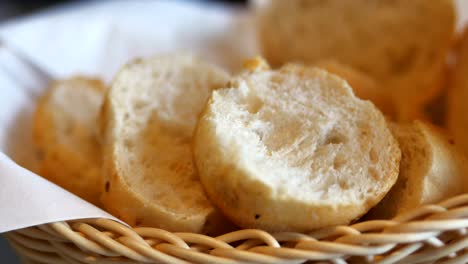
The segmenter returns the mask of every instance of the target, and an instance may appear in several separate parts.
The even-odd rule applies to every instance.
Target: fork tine
[[[48,85],[53,79],[52,75],[42,68],[35,63],[23,53],[9,45],[7,45],[4,41],[0,40],[0,49],[6,52],[8,59],[13,60],[9,63],[9,67],[7,63],[1,63],[0,66],[6,74],[10,77],[15,81],[20,84],[33,94],[34,97],[37,96],[38,90]],[[21,68],[18,73],[18,68],[15,72],[14,66],[16,66],[11,64],[14,63]],[[28,79],[30,83],[25,83]]]
[[[42,68],[40,67],[36,64],[30,59],[21,52],[10,45],[6,45],[6,43],[0,40],[0,47],[2,47],[9,51],[10,53],[24,65],[29,69],[40,77],[40,78],[44,79],[53,80],[52,75]]]

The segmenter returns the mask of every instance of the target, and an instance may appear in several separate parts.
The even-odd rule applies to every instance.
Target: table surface
[[[13,251],[6,240],[4,238],[0,236],[0,263],[11,264],[20,264],[20,262],[18,258]]]

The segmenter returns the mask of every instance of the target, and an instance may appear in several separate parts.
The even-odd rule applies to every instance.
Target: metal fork
[[[44,69],[40,67],[27,56],[23,53],[0,39],[0,58],[3,60],[0,64],[0,70],[9,78],[27,91],[29,95],[35,98],[39,95],[41,90],[46,86],[54,79],[52,75]]]

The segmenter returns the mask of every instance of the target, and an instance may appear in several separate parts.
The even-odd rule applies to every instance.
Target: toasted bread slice
[[[94,204],[98,204],[101,191],[101,151],[97,139],[97,118],[103,98],[105,87],[101,81],[82,77],[75,77],[68,79],[55,81],[43,97],[39,101],[34,119],[33,135],[36,146],[42,155],[39,167],[39,173],[46,178]]]
[[[391,117],[395,116],[395,110],[393,105],[392,98],[384,93],[377,83],[369,76],[351,67],[345,65],[336,61],[330,60],[321,61],[316,64],[317,67],[324,69],[329,72],[337,75],[342,78],[346,80],[352,88],[357,97],[365,100],[369,100],[375,104],[386,116]]]
[[[467,27],[457,46],[457,61],[450,82],[451,86],[448,92],[447,115],[447,126],[454,138],[456,146],[466,155],[468,156],[468,84],[468,27]]]
[[[228,80],[228,75],[220,69],[191,56],[181,55],[168,55],[142,60],[137,60],[125,66],[117,75],[105,99],[102,115],[102,131],[104,143],[104,165],[106,174],[105,191],[102,196],[102,201],[106,209],[132,226],[139,225],[158,227],[171,231],[208,232],[217,225],[218,214],[205,195],[192,161],[191,140],[198,116],[212,90],[221,86]]]
[[[454,143],[444,132],[434,126],[418,121],[416,121],[411,124],[392,124],[391,129],[399,144],[402,154],[399,176],[397,182],[392,189],[382,201],[371,211],[370,216],[373,218],[391,218],[399,214],[415,208],[421,205],[435,203],[447,198],[460,194],[467,190],[468,178],[468,160],[455,148]]]
[[[325,59],[333,59],[357,69],[372,77],[378,82],[388,95],[392,96],[398,111],[398,118],[402,120],[411,119],[419,115],[424,105],[439,94],[442,84],[443,72],[446,55],[452,42],[455,29],[455,8],[452,0],[411,0],[379,1],[357,0],[350,1],[336,0],[319,1],[297,0],[286,1],[278,0],[269,0],[257,5],[258,23],[258,35],[264,56],[275,66],[290,62],[303,62],[311,65]]]
[[[229,219],[243,228],[259,228],[271,231],[305,231],[322,227],[348,223],[364,214],[385,196],[397,179],[400,151],[381,112],[370,102],[358,99],[347,82],[320,69],[289,65],[277,71],[267,70],[262,62],[252,69],[232,80],[227,88],[214,91],[199,121],[194,138],[194,156],[203,186],[213,203],[220,208]]]

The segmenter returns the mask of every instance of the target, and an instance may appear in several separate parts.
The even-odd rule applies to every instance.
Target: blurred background
[[[28,14],[45,8],[52,7],[56,7],[62,5],[85,4],[87,2],[91,2],[94,0],[68,0],[70,1],[62,0],[12,0],[8,1],[0,1],[0,22],[19,16]],[[186,0],[189,1],[194,1],[213,2],[233,4],[237,4],[241,5],[248,1],[246,0]],[[146,0],[139,0],[144,1]]]
[[[27,15],[50,8],[73,7],[73,5],[83,5],[94,1],[88,0],[73,1],[55,0],[35,0],[37,1],[29,0],[14,0],[10,1],[0,1],[0,24],[9,20],[13,20],[16,18]],[[0,263],[11,264],[19,264],[20,261],[2,236],[0,236]],[[234,5],[241,5],[246,4],[247,0],[198,0],[186,0],[194,2],[198,1],[229,4]],[[143,2],[147,0],[139,0]]]

